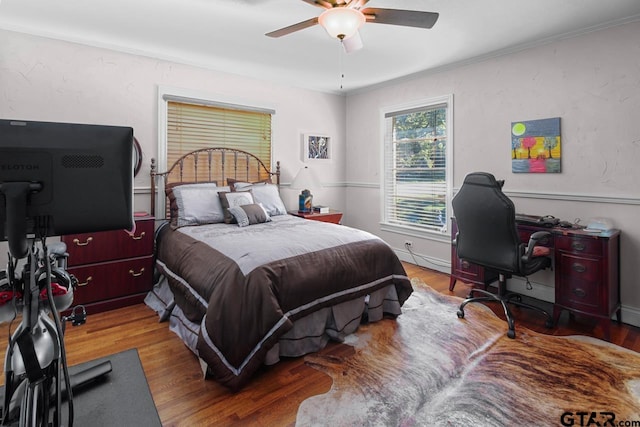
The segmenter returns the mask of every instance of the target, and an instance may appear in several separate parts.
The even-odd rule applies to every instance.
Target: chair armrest
[[[525,250],[525,254],[522,259],[526,262],[532,257],[534,248],[538,243],[540,241],[551,236],[551,233],[547,231],[537,231],[531,235],[527,246]]]

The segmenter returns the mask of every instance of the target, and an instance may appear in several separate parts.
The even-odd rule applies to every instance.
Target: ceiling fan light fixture
[[[342,40],[350,37],[356,33],[366,20],[364,14],[358,10],[345,7],[336,7],[325,11],[318,17],[318,21],[331,37],[337,38]]]

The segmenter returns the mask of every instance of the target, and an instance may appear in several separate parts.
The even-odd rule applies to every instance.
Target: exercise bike
[[[6,311],[8,321],[22,312],[20,324],[9,339],[5,361],[5,396],[2,402],[0,426],[17,423],[21,426],[58,426],[62,424],[63,399],[69,407],[68,426],[73,424],[73,379],[68,374],[63,336],[63,323],[57,311],[69,309],[73,300],[73,279],[66,271],[66,247],[54,244],[47,248],[46,238],[50,236],[131,228],[133,224],[133,131],[132,127],[0,119],[0,241],[7,241],[9,248],[8,266],[0,275],[0,313]],[[108,364],[86,374],[91,378],[112,367]],[[73,309],[71,322],[82,323],[84,318]]]
[[[71,321],[73,325],[85,324],[86,314],[82,305],[73,309],[70,316],[60,319],[58,312],[68,309],[73,301],[73,290],[78,281],[66,271],[66,244],[57,241],[48,248],[43,238],[39,241],[32,240],[21,275],[17,275],[18,260],[10,255],[7,270],[0,271],[0,322],[6,322],[15,318],[18,310],[22,309],[22,320],[11,336],[5,357],[5,394],[3,404],[1,425],[38,426],[62,426],[62,416],[63,400],[68,404],[68,425],[73,425],[73,390],[79,388],[111,371],[109,360],[70,377],[68,372],[63,338],[66,321]]]
[[[10,337],[5,356],[5,386],[0,425],[18,425],[22,427],[58,427],[62,425],[62,403],[65,399],[68,407],[68,425],[73,426],[73,390],[111,371],[111,365],[108,361],[82,372],[71,378],[67,369],[63,321],[70,320],[75,326],[86,322],[86,314],[83,307],[79,306],[73,309],[70,316],[60,319],[59,312],[69,309],[73,301],[73,290],[78,281],[66,271],[68,253],[64,242],[56,242],[47,248],[46,239],[49,230],[48,218],[35,218],[31,228],[35,231],[29,235],[26,231],[26,224],[15,219],[21,217],[23,212],[14,206],[25,206],[28,192],[40,189],[37,183],[1,183],[0,190],[7,200],[7,213],[9,253],[7,269],[0,272],[0,323],[9,322],[16,318],[18,311],[22,311],[22,317],[19,325]],[[19,265],[22,265],[22,272],[18,273]]]

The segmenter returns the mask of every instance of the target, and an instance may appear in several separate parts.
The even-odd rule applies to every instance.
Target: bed
[[[233,390],[243,388],[262,365],[277,363],[281,357],[298,357],[321,349],[331,340],[341,341],[364,321],[375,322],[386,316],[397,316],[413,289],[401,263],[389,245],[370,233],[340,225],[308,220],[288,214],[279,195],[280,167],[271,172],[258,158],[247,152],[223,148],[208,148],[189,153],[178,160],[165,172],[158,172],[152,162],[152,212],[155,208],[156,182],[167,197],[163,205],[168,217],[156,230],[156,284],[145,300],[198,357],[204,373]]]

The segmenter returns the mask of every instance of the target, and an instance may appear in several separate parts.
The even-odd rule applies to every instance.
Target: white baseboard
[[[415,256],[412,256],[408,251],[400,249],[395,248],[394,250],[399,259],[402,261],[441,272],[447,274],[449,274],[451,270],[451,265],[450,260],[444,260],[436,258],[426,256],[414,253]]]
[[[633,326],[640,327],[640,311],[638,308],[622,305],[621,312],[622,323],[628,324]],[[615,319],[615,315],[613,318]]]
[[[539,283],[531,280],[532,289],[527,289],[525,280],[518,277],[513,277],[508,280],[507,285],[507,290],[517,293],[551,303],[555,302],[555,287],[548,284]],[[413,255],[407,251],[395,248],[394,251],[400,260],[406,262],[441,272],[449,275],[451,271],[451,264],[450,259],[445,260],[421,255],[414,252]],[[640,309],[633,307],[622,305],[621,314],[623,323],[638,327],[640,327]],[[615,319],[615,315],[611,318]]]

